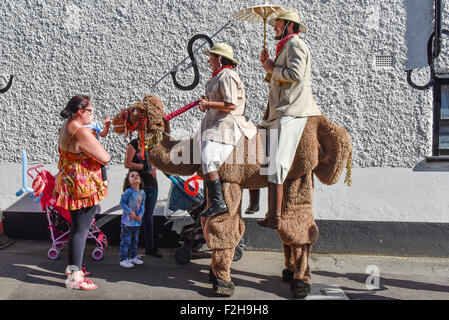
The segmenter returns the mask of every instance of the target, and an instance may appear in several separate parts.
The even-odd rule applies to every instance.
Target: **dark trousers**
[[[76,266],[81,270],[82,264],[83,256],[87,237],[89,229],[92,223],[95,216],[97,206],[91,206],[93,207],[88,207],[78,210],[74,210],[70,211],[71,219],[71,229],[69,241],[68,246],[68,261],[70,266]]]
[[[155,247],[154,240],[154,232],[153,215],[158,196],[158,188],[154,187],[144,187],[144,191],[146,195],[145,208],[143,219],[143,228],[145,243],[145,247],[148,249]]]

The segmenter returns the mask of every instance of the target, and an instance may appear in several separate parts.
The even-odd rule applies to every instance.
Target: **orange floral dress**
[[[62,150],[58,148],[60,155],[58,166],[59,171],[56,176],[54,193],[56,198],[56,206],[64,208],[68,210],[77,210],[86,207],[94,206],[107,196],[108,187],[102,179],[100,163],[92,158],[89,157],[83,153],[73,153]]]

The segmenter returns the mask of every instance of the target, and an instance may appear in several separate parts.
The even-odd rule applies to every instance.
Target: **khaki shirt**
[[[260,127],[270,127],[273,121],[283,116],[304,117],[321,115],[321,113],[312,95],[311,82],[311,55],[308,47],[304,41],[295,35],[284,46],[274,61],[275,66],[270,80],[269,99],[264,117]]]
[[[251,121],[247,121],[243,115],[245,108],[245,104],[246,100],[244,87],[237,73],[231,69],[225,68],[219,72],[216,76],[207,82],[205,92],[210,101],[219,102],[227,102],[236,106],[236,109],[228,113],[223,112],[213,109],[209,109],[201,123],[201,130],[202,140],[210,140],[233,145],[237,143],[234,132],[239,129],[250,139],[257,133],[257,128]],[[238,128],[235,128],[235,123],[237,124]]]

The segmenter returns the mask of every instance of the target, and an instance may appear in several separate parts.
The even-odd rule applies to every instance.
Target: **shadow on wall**
[[[407,50],[407,61],[405,65],[406,69],[413,69],[426,67],[428,66],[427,59],[427,43],[429,38],[433,31],[433,16],[434,12],[433,5],[433,1],[411,0],[404,0],[404,4],[406,9],[406,30],[405,35]]]

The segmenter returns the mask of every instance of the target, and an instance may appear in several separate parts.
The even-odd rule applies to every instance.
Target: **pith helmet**
[[[208,56],[212,55],[213,54],[227,58],[234,62],[234,63],[238,65],[238,61],[234,59],[233,51],[232,47],[225,43],[216,43],[211,49],[207,50],[203,50],[202,53]]]
[[[276,20],[283,20],[290,21],[296,23],[300,26],[299,32],[306,32],[307,28],[305,25],[301,24],[300,20],[299,15],[295,10],[291,9],[287,9],[283,11],[275,18],[270,19],[269,18],[268,23],[273,26],[275,25]]]

